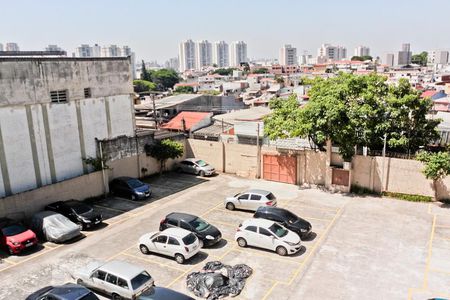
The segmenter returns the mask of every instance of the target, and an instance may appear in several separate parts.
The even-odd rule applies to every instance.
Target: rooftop
[[[270,108],[266,107],[250,107],[252,108],[238,110],[225,114],[216,115],[212,118],[218,121],[223,121],[229,124],[235,124],[240,122],[251,121],[260,121],[266,116],[270,114],[271,112]]]
[[[211,117],[212,113],[204,112],[188,112],[185,111],[181,112],[171,120],[167,123],[161,126],[161,128],[176,130],[189,130],[195,125],[205,119]]]
[[[202,95],[196,94],[180,94],[178,95],[171,96],[161,99],[155,100],[155,106],[157,110],[159,109],[163,109],[175,106],[198,97],[202,97]],[[139,110],[151,110],[153,109],[153,105],[152,101],[148,101],[137,105],[135,105],[135,108]]]

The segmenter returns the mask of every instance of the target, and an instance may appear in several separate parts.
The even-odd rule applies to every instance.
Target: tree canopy
[[[424,51],[419,54],[412,55],[411,61],[413,64],[417,64],[422,66],[426,66],[427,65],[428,53],[425,51]]]
[[[432,105],[431,99],[421,99],[419,93],[411,88],[410,84],[406,79],[402,79],[397,86],[387,84],[385,77],[375,74],[360,76],[349,74],[339,73],[336,77],[325,79],[317,77],[310,82],[312,86],[308,93],[310,98],[308,103],[303,107],[299,106],[295,95],[286,100],[276,98],[269,103],[274,112],[265,119],[265,131],[271,139],[302,136],[308,138],[323,150],[328,139],[339,146],[340,152],[344,159],[350,160],[354,153],[355,146],[366,146],[372,149],[381,149],[383,145],[383,138],[386,133],[387,144],[391,150],[408,153],[412,153],[424,146],[438,137],[436,127],[440,121],[425,118]]]
[[[140,79],[145,81],[154,83],[156,87],[156,90],[166,90],[174,87],[174,85],[180,81],[178,74],[175,70],[171,69],[147,70],[145,66],[145,62],[142,60],[142,65]]]
[[[174,159],[182,156],[183,154],[184,148],[182,143],[178,142],[168,139],[162,140],[156,140],[154,143],[145,145],[145,150],[148,155],[156,159],[160,164],[160,174],[164,170],[166,161],[169,159]]]
[[[213,74],[218,74],[224,76],[228,76],[232,75],[234,70],[236,70],[236,68],[219,68],[215,70],[214,69]]]
[[[173,91],[176,93],[181,93],[190,94],[194,93],[194,90],[192,86],[179,86]]]
[[[417,159],[426,165],[422,171],[426,178],[433,180],[433,187],[435,194],[435,198],[437,201],[437,181],[449,175],[450,175],[450,152],[442,152],[432,153],[423,151],[417,155]]]
[[[263,67],[255,69],[252,71],[251,72],[251,73],[256,74],[266,74],[268,73],[268,69]]]
[[[373,57],[369,55],[365,55],[367,56],[354,56],[350,59],[353,61],[366,61],[368,60],[372,61],[373,59]]]
[[[133,83],[134,88],[134,92],[139,93],[145,92],[152,91],[156,90],[156,84],[155,84],[152,82],[145,80],[134,80]]]

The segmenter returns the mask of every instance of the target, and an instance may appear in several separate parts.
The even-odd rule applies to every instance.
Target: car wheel
[[[141,252],[144,254],[149,254],[150,252],[147,246],[141,244],[139,247]]]
[[[276,253],[281,256],[285,256],[287,255],[287,251],[285,247],[281,246],[278,246],[276,249]]]
[[[235,205],[233,203],[229,202],[226,204],[226,209],[230,210],[234,210],[235,209]]]
[[[112,296],[112,300],[122,300],[122,297],[119,295],[115,293],[113,293]]]
[[[179,264],[183,264],[185,260],[184,256],[180,254],[175,254],[175,261]]]
[[[14,252],[12,248],[8,246],[7,249],[8,249],[8,253],[11,255],[14,255]]]
[[[237,242],[240,247],[246,247],[247,245],[247,241],[243,238],[239,238],[238,237]]]
[[[201,177],[205,177],[205,172],[204,171],[200,171],[199,174]]]
[[[136,196],[133,194],[132,194],[130,199],[133,201],[137,200],[136,199]]]

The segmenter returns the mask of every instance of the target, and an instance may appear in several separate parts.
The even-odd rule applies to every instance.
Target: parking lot
[[[301,189],[297,186],[259,180],[248,180],[223,174],[207,179],[188,175],[168,173],[162,176],[149,179],[153,192],[152,198],[145,202],[136,202],[119,198],[109,198],[92,202],[106,217],[104,226],[92,231],[84,231],[85,237],[69,244],[60,245],[47,243],[30,252],[15,257],[1,253],[0,278],[2,284],[0,299],[22,299],[31,292],[50,284],[61,284],[73,280],[70,275],[75,270],[94,260],[125,260],[145,267],[154,278],[157,285],[169,287],[187,294],[185,279],[190,272],[197,271],[208,261],[219,260],[226,264],[247,264],[255,270],[238,299],[427,299],[433,297],[450,297],[450,211],[435,204],[413,203],[389,199],[332,194],[318,189]],[[301,251],[293,256],[282,257],[268,251],[252,248],[240,248],[234,240],[234,235],[239,224],[244,220],[252,217],[252,213],[244,211],[229,211],[224,208],[223,199],[249,188],[260,188],[272,191],[278,199],[278,206],[288,209],[311,222],[314,233],[303,244]],[[222,230],[223,241],[214,247],[204,249],[197,255],[183,265],[179,265],[172,259],[160,256],[142,254],[137,247],[137,240],[142,234],[157,230],[160,222],[167,214],[175,211],[196,214]]]

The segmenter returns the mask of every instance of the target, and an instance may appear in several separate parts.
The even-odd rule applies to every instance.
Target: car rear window
[[[131,280],[131,285],[133,290],[135,290],[137,289],[146,283],[151,280],[151,276],[145,271],[144,271],[138,275]]]
[[[275,200],[277,198],[271,193],[270,192],[267,196],[267,199],[271,200]]]
[[[193,233],[189,234],[182,239],[184,244],[186,245],[190,245],[195,242],[196,238],[196,237]]]

